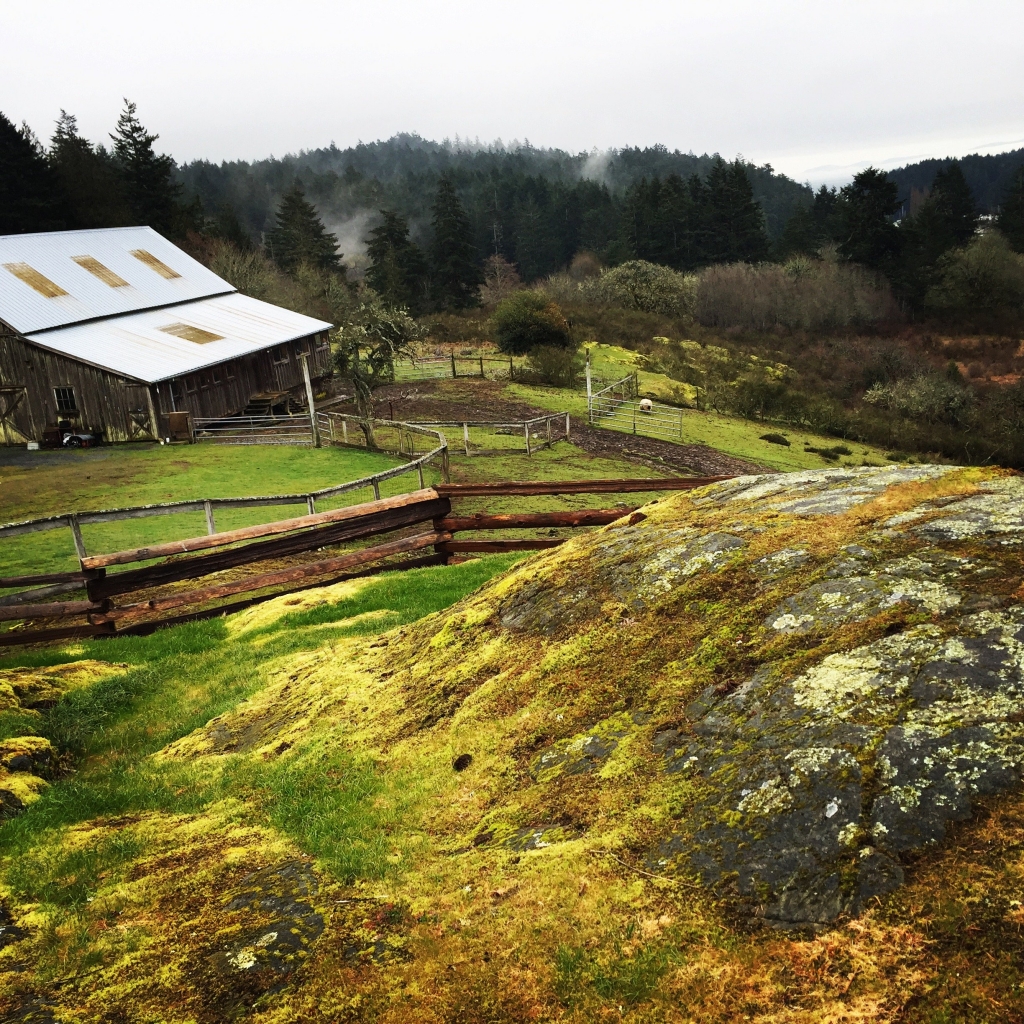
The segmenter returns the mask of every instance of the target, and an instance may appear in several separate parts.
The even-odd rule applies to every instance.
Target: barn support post
[[[216,529],[212,504],[210,500],[204,500],[204,510],[206,521],[208,535],[216,534]]]
[[[150,428],[154,441],[161,441],[161,436],[158,418],[152,392],[150,385],[145,387],[150,423]]]
[[[300,359],[302,368],[311,425],[312,440],[314,448],[321,448],[321,443],[316,415],[315,403],[308,363],[308,357],[306,353],[300,353]]]
[[[85,558],[87,554],[77,517],[71,514],[67,519],[68,525],[71,531],[76,553],[79,559]]]

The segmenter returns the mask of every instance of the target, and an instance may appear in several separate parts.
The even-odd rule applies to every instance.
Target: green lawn
[[[0,467],[0,522],[10,522],[63,512],[95,510],[201,498],[255,496],[306,492],[357,479],[402,463],[406,460],[355,449],[337,447],[320,449],[292,446],[236,446],[201,444],[180,446],[122,445],[75,452],[39,452],[33,459],[23,452]],[[206,533],[205,517],[199,512],[83,526],[82,533],[88,552],[112,551]],[[69,530],[61,529],[0,540],[0,574],[41,573],[75,568],[76,560]],[[222,530],[304,514],[305,506],[289,505],[219,511],[216,516],[216,527]],[[324,508],[373,498],[368,488],[325,503]],[[409,490],[408,479],[393,483],[393,491]]]

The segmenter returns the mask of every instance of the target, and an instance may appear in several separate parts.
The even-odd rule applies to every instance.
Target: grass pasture
[[[193,499],[301,493],[357,479],[404,463],[404,459],[353,448],[281,446],[238,446],[207,444],[163,446],[141,444],[62,452],[31,452],[0,449],[0,523],[68,512],[106,509]],[[83,539],[88,552],[115,551],[146,544],[206,534],[205,515],[190,512],[82,526]],[[0,575],[68,571],[78,566],[69,529],[62,528],[51,531],[0,539]],[[217,510],[216,528],[225,530],[306,514],[302,505]],[[373,499],[368,488],[342,495],[320,506],[324,509]],[[408,480],[386,481],[381,489],[383,496],[409,490]]]

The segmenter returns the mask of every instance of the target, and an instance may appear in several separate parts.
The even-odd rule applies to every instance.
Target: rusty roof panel
[[[73,324],[233,292],[233,287],[149,227],[118,228],[0,236],[0,265],[25,264],[53,287],[44,292],[20,274],[0,272],[0,320],[22,334],[64,327]],[[101,267],[110,277],[97,271]],[[113,285],[114,279],[124,283]]]
[[[150,310],[26,335],[28,340],[39,346],[95,366],[148,383],[154,383],[266,349],[276,345],[327,330],[332,325],[237,293],[184,303],[169,310]],[[212,335],[211,340],[197,344],[195,338]]]
[[[26,262],[10,262],[3,264],[4,268],[21,281],[37,292],[45,298],[56,298],[68,295],[68,292],[42,274]]]
[[[105,266],[100,261],[89,255],[80,255],[70,257],[75,263],[111,287],[129,287],[128,282]]]

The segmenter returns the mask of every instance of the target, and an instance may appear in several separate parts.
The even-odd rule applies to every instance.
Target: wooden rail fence
[[[456,535],[463,532],[603,526],[632,513],[631,509],[590,509],[543,512],[454,514],[452,498],[489,495],[512,496],[688,490],[728,478],[724,477],[659,479],[617,479],[476,484],[440,484],[393,497],[275,522],[98,555],[81,555],[79,572],[0,577],[0,588],[26,587],[19,602],[0,607],[0,621],[85,619],[77,624],[0,632],[0,647],[84,636],[143,633],[178,622],[225,614],[283,594],[377,572],[445,563],[452,555],[476,552],[537,550],[557,546],[563,538],[505,538],[486,540],[456,540]],[[43,603],[33,599],[42,584],[55,584],[85,591],[85,599]],[[371,541],[365,545],[310,561],[298,558],[337,544]],[[261,569],[238,578],[234,571],[263,563]],[[241,595],[248,595],[242,602],[216,603]],[[389,533],[398,535],[382,541],[375,539]],[[410,534],[409,529],[430,526]]]

